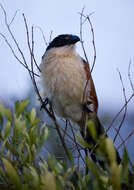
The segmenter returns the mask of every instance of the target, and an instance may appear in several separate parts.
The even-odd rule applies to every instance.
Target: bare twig
[[[83,8],[81,13],[80,14],[80,35],[81,43],[84,55],[87,63],[89,64],[88,58],[86,52],[84,45],[83,36],[83,18],[84,8]]]
[[[87,20],[88,22],[89,23],[92,35],[92,41],[94,53],[94,57],[92,67],[90,72],[92,73],[93,70],[96,62],[96,51],[95,38],[93,26],[90,18],[91,15],[95,13],[93,12],[88,15],[84,15],[83,12],[84,14],[84,8],[83,8],[81,13],[79,13],[80,15],[80,33],[81,43],[84,55],[87,62],[89,63],[87,55],[85,50],[83,38],[83,34],[82,29],[83,29],[83,25]],[[84,16],[85,20],[83,22],[83,18]]]
[[[49,44],[51,42],[52,38],[53,31],[51,29],[49,40]]]
[[[117,131],[118,132],[118,134],[118,135],[120,138],[122,142],[122,144],[124,140],[120,133],[120,131],[119,133],[118,130],[119,129],[116,129],[113,125],[113,127],[117,134]],[[124,146],[125,148],[125,143]]]
[[[131,63],[132,65],[131,59],[129,64],[128,71],[128,76],[130,83],[133,93],[134,93],[134,85],[133,85],[130,73]]]
[[[92,41],[94,52],[94,57],[92,66],[91,70],[91,74],[93,70],[96,62],[96,50],[95,41],[95,37],[92,23],[90,17],[91,16],[87,16],[87,19],[90,25],[91,30],[92,34]]]
[[[84,46],[83,35],[83,25],[87,20],[90,26],[92,37],[92,42],[94,53],[94,57],[92,67],[89,74],[88,78],[85,85],[83,93],[83,97],[82,102],[84,102],[85,97],[88,84],[91,77],[91,74],[94,68],[96,61],[96,50],[95,41],[95,37],[92,23],[90,19],[90,17],[93,13],[90,14],[86,16],[85,14],[84,16],[84,8],[83,8],[81,13],[79,13],[80,15],[80,33],[81,43],[84,55],[87,63],[89,64],[89,62],[87,54]],[[84,22],[83,20],[84,17]]]
[[[85,164],[86,164],[84,159],[80,151],[80,148],[75,136],[75,134],[73,128],[73,127],[70,121],[69,120],[69,124],[73,135],[74,142],[76,146],[79,156]],[[83,149],[83,148],[82,147],[82,149]]]
[[[3,6],[0,4],[0,6],[3,11],[5,20],[5,24],[11,37],[13,40],[18,50],[22,57],[24,63],[26,67],[27,69],[28,67],[28,66],[25,58],[23,53],[20,48],[18,43],[15,38],[11,30],[7,20],[7,15],[5,10]],[[30,72],[29,74],[31,75]]]
[[[19,9],[15,11],[14,15],[9,23],[9,26],[11,26],[16,16],[19,11]]]
[[[118,130],[117,128],[117,132],[114,138],[113,142],[115,142],[116,139],[119,134],[121,128],[125,119],[127,111],[127,99],[125,89],[122,78],[120,71],[118,70],[119,75],[122,86],[123,92],[125,103],[126,104],[125,109],[122,120],[121,120]]]
[[[118,144],[117,150],[118,150],[131,138],[134,133],[134,130],[132,131],[131,132],[123,141],[119,146]]]
[[[24,13],[23,16],[26,30],[27,40],[29,50],[31,58],[31,66],[32,72],[31,79],[33,83],[33,85],[38,96],[40,101],[43,102],[42,98],[41,97],[37,86],[36,83],[34,75],[33,66],[33,54],[34,46],[33,31],[33,26],[32,29],[32,47],[31,49],[30,43],[29,34],[27,22]]]
[[[68,126],[68,120],[66,118],[65,126],[65,130],[63,136],[64,140],[65,138]]]
[[[75,141],[73,137],[68,133],[67,134],[67,130],[66,132],[64,128],[59,126],[60,130],[64,133],[66,133],[66,137],[67,135],[68,137],[74,144],[77,143],[77,146],[80,148],[78,149],[83,149],[83,148],[79,143]]]
[[[19,59],[11,45],[4,34],[0,33],[0,36],[3,38],[10,49],[13,55],[18,62],[23,66],[31,73],[32,72],[29,68],[28,65],[26,65],[22,62],[20,58]],[[38,74],[34,73],[35,76],[40,77]]]
[[[60,128],[56,120],[54,113],[52,111],[52,118],[56,127],[56,129],[62,144],[67,155],[68,156],[69,156],[69,152],[63,137],[61,133]]]
[[[132,94],[126,102],[121,108],[117,114],[115,116],[109,126],[107,130],[106,129],[106,134],[108,132],[113,125],[116,120],[124,109],[132,99],[134,96],[134,94]]]
[[[18,51],[20,54],[22,58],[23,62],[19,59],[15,53],[15,52],[12,47],[10,43],[8,41],[6,37],[1,33],[0,34],[4,39],[7,44],[11,50],[14,56],[17,60],[22,65],[28,70],[30,77],[32,80],[31,70],[29,68],[24,55],[20,48],[18,43],[13,34],[10,28],[10,26],[12,23],[15,17],[12,18],[10,24],[8,24],[7,15],[5,10],[3,6],[0,4],[0,6],[4,14],[5,22],[5,24],[10,35],[18,50]],[[38,75],[34,73],[36,76],[40,76]]]
[[[38,28],[41,33],[46,47],[48,46],[48,42],[47,42],[43,31],[41,27],[37,26],[35,26],[35,30],[37,27],[37,30]]]
[[[30,45],[30,39],[29,34],[28,27],[25,15],[24,16],[24,12],[22,15],[23,17],[26,30],[28,47],[31,58],[31,63],[32,75],[34,73],[33,66],[33,62],[34,62],[38,70],[41,72],[41,71],[38,65],[37,64],[37,63],[34,56],[34,51],[33,53],[34,49],[34,43],[33,34],[34,34],[33,30],[33,26],[32,25],[32,30],[31,34],[32,38],[32,45]],[[34,74],[33,76],[33,81],[34,79]]]

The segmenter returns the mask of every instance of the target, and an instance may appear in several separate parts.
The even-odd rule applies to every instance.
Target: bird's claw
[[[46,97],[41,106],[40,109],[41,110],[47,106],[49,102],[49,99]]]

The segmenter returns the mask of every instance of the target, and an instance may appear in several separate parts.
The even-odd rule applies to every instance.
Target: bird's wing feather
[[[83,59],[82,58],[83,62],[86,76],[87,80],[87,81],[83,94],[83,108],[82,117],[80,121],[79,122],[80,129],[81,133],[84,138],[87,138],[87,122],[90,120],[92,120],[92,115],[98,116],[97,115],[98,105],[98,101],[96,92],[93,80],[91,75],[90,68],[88,62],[87,62]]]
[[[93,110],[90,111],[92,111],[96,113],[97,113],[98,109],[98,101],[96,92],[94,83],[91,75],[90,68],[88,62],[87,62],[84,60],[83,60],[85,71],[88,83],[87,84],[87,88],[86,86],[87,90],[89,86],[89,94],[88,92],[86,98],[88,102],[88,98],[90,100],[93,105]],[[87,92],[86,90],[85,92]]]

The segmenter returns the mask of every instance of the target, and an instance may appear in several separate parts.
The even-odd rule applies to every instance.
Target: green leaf
[[[68,185],[69,189],[74,190],[76,190],[75,186],[73,185],[71,181],[67,181],[67,187]]]
[[[41,169],[40,170],[43,177],[44,177],[44,174],[45,176],[48,171],[48,163],[44,160],[41,162],[39,162],[39,165]]]
[[[48,190],[56,190],[57,188],[56,187],[56,183],[54,174],[50,172],[48,172],[47,175],[46,175],[44,180],[45,184],[45,189]]]
[[[0,131],[2,131],[3,127],[4,119],[2,114],[1,113],[0,111]]]
[[[101,171],[97,165],[87,157],[86,158],[86,163],[88,167],[91,171],[94,176],[99,179],[100,177]]]
[[[116,162],[116,153],[113,142],[110,138],[106,138],[105,141],[106,152],[107,152],[110,163]]]
[[[95,125],[93,121],[91,120],[89,120],[86,125],[87,125],[89,133],[92,137],[94,139],[98,138],[97,137]]]
[[[37,138],[38,134],[38,129],[35,125],[33,128],[32,126],[29,132],[30,142],[31,146],[32,144],[36,144],[37,142],[38,136]]]
[[[56,168],[57,163],[56,159],[53,158],[53,160],[49,155],[48,160],[49,167],[53,170],[51,171],[54,171],[56,175],[59,175],[59,171],[57,167]]]
[[[26,131],[26,121],[25,120],[21,120],[21,117],[17,118],[16,116],[15,118],[15,125],[13,129],[13,137],[18,138],[18,139],[22,137],[22,135],[24,135]]]
[[[3,105],[1,103],[0,105],[0,111],[2,114],[3,116],[5,113],[5,109]]]
[[[31,163],[33,160],[30,147],[29,144],[25,143],[26,148],[27,152],[26,156],[25,154],[25,159],[26,161]]]
[[[5,126],[4,133],[4,139],[9,138],[7,137],[11,136],[11,122],[9,121],[7,121]]]
[[[29,170],[33,180],[33,183],[34,187],[38,187],[39,183],[39,176],[35,168],[31,166],[30,165]]]
[[[25,100],[20,102],[18,100],[15,104],[15,111],[17,115],[17,117],[24,112],[24,111],[27,107],[29,103],[29,100]]]
[[[36,118],[36,110],[33,108],[30,114],[30,120],[32,124],[33,124]]]
[[[129,157],[126,149],[124,147],[123,159],[122,157],[121,168],[121,173],[122,179],[128,182],[129,174]]]
[[[68,157],[70,161],[72,168],[74,165],[74,160],[73,156],[69,150],[68,152]]]
[[[39,144],[42,145],[43,145],[46,140],[48,137],[49,133],[48,129],[44,123],[43,127],[42,125],[40,129],[40,133]]]
[[[41,133],[44,129],[43,135],[42,133],[41,136],[43,136],[43,138],[45,141],[48,137],[49,132],[47,127],[46,126],[45,122],[40,128]]]
[[[7,119],[11,122],[12,122],[12,117],[11,110],[9,109],[5,109],[5,115]]]
[[[5,108],[1,103],[0,105],[0,111],[3,116],[7,116],[6,117],[11,123],[12,121],[12,117],[11,110],[7,108]],[[2,121],[3,123],[3,118],[1,116]]]
[[[93,145],[88,144],[87,142],[83,140],[80,136],[77,136],[77,139],[81,145],[87,148],[93,148]]]
[[[111,165],[111,176],[109,181],[111,185],[112,185],[114,190],[121,190],[121,175],[119,166],[115,163],[117,162],[112,162]]]
[[[6,172],[6,174],[8,177],[12,185],[13,184],[16,188],[21,189],[21,182],[19,176],[16,171],[16,170],[10,162],[4,158],[2,158],[2,162],[3,161]]]
[[[87,157],[86,160],[87,165],[89,169],[90,170],[92,175],[94,176],[94,180],[93,182],[95,186],[94,190],[95,188],[95,190],[97,189],[101,189],[99,190],[104,189],[104,185],[105,187],[108,183],[108,180],[106,180],[104,181],[105,176],[106,178],[106,174],[105,174],[103,170],[102,172],[102,168],[100,168],[97,164],[92,161]]]

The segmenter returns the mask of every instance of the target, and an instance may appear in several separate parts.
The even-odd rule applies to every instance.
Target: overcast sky
[[[126,89],[127,97],[132,93],[127,74],[130,57],[132,61],[131,76],[134,83],[134,1],[132,0],[80,0],[70,0],[66,1],[60,0],[40,0],[36,1],[30,0],[1,0],[1,2],[5,8],[10,21],[16,10],[20,10],[19,11],[12,25],[12,29],[22,49],[27,57],[28,57],[26,46],[26,34],[22,17],[23,12],[27,18],[29,26],[33,25],[42,27],[47,40],[49,38],[50,32],[53,29],[53,37],[59,34],[68,33],[79,35],[79,19],[80,15],[78,14],[85,5],[85,14],[94,13],[91,17],[94,29],[97,54],[97,61],[93,73],[93,75],[99,100],[100,108],[102,111],[104,105],[115,107],[117,106],[117,110],[119,109],[118,105],[121,106],[124,100],[122,91],[121,84],[117,70],[118,67],[122,75]],[[2,39],[0,39],[0,56],[1,60],[0,85],[0,100],[7,95],[15,95],[22,99],[23,94],[30,88],[28,73],[14,58],[11,52]],[[41,34],[37,28],[35,31],[35,53],[39,64],[46,47],[45,46]],[[84,39],[88,56],[91,61],[93,55],[91,43],[90,27],[87,25],[84,30]],[[0,31],[4,33],[8,38],[10,40],[9,36],[4,25],[4,19],[1,9],[0,12]],[[83,56],[80,44],[77,43],[77,51]],[[132,106],[134,107],[134,102]]]

